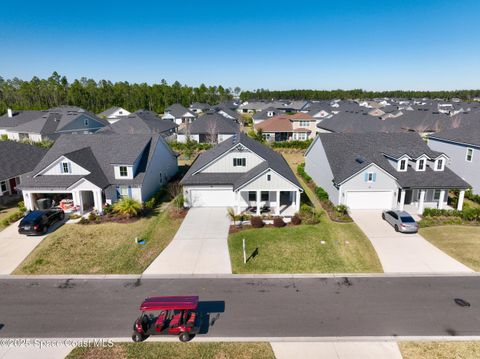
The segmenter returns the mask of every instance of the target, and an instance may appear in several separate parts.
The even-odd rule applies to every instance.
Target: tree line
[[[440,98],[445,99],[458,98],[464,100],[471,100],[480,96],[480,90],[466,90],[444,91],[405,91],[401,90],[387,91],[366,91],[361,89],[343,90],[320,90],[298,89],[273,91],[266,89],[259,89],[252,91],[242,91],[240,97],[242,101],[249,100],[278,100],[282,99],[297,100],[321,100],[344,99],[366,99],[386,97],[395,98]]]
[[[159,83],[150,85],[145,83],[113,82],[106,80],[97,81],[83,77],[70,82],[64,77],[55,72],[45,80],[35,77],[28,81],[17,78],[5,79],[0,76],[0,114],[6,112],[7,108],[22,110],[41,110],[63,105],[78,106],[97,114],[113,106],[119,106],[131,111],[142,109],[152,110],[158,113],[163,113],[164,109],[174,103],[180,103],[185,106],[189,106],[193,102],[200,102],[215,104],[231,99],[234,92],[240,92],[239,88],[232,89],[219,86],[207,86],[203,84],[197,87],[193,87],[181,84],[177,81],[170,85],[164,80]]]

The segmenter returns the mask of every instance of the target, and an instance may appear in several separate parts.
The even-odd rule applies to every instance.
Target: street
[[[212,337],[297,337],[369,336],[480,336],[480,277],[475,276],[464,277],[384,277],[274,279],[231,278],[221,279],[70,279],[0,279],[0,337],[39,337],[43,338],[68,337],[130,337],[134,319],[139,315],[138,307],[144,297],[158,295],[199,295],[204,308],[210,308],[210,326],[206,335]],[[462,307],[454,302],[454,298],[461,298],[470,303],[471,307]]]

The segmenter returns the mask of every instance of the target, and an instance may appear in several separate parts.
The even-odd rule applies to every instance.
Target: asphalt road
[[[130,337],[133,320],[139,315],[138,306],[144,297],[155,295],[199,295],[203,306],[212,309],[207,337],[289,337],[306,336],[310,337],[351,336],[480,336],[480,277],[354,278],[346,279],[324,278],[293,279],[144,279],[139,281],[120,279],[59,280],[45,279],[0,279],[0,337],[33,337],[44,338],[67,337]],[[454,298],[462,298],[470,303],[471,307],[462,307],[454,303]]]

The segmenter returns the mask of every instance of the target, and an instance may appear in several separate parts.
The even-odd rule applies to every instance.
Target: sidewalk
[[[0,359],[29,359],[33,358],[38,359],[63,359],[70,353],[73,348],[70,346],[62,346],[53,348],[25,347],[14,347],[12,346],[8,347],[0,346]]]

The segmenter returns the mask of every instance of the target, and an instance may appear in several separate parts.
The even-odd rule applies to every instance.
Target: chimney
[[[7,114],[8,118],[12,118],[13,116],[12,109],[8,108],[7,110]]]

